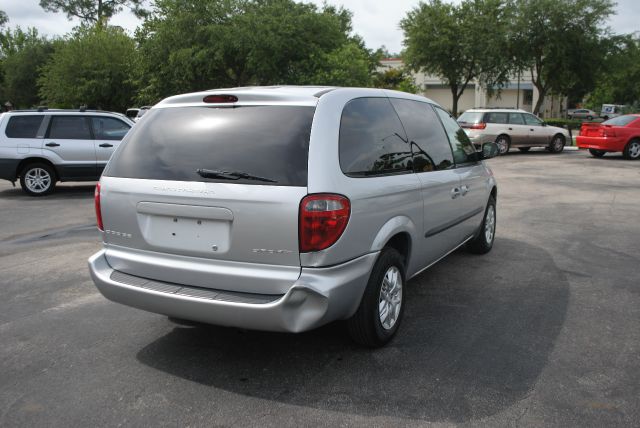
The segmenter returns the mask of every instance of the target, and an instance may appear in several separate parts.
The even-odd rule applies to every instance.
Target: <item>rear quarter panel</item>
[[[414,173],[376,177],[358,178],[348,177],[341,171],[339,161],[339,130],[343,107],[352,99],[363,97],[384,97],[385,93],[378,90],[356,89],[342,89],[328,93],[321,97],[317,107],[312,129],[309,153],[309,162],[308,193],[339,193],[349,198],[351,202],[351,215],[346,230],[337,242],[327,250],[311,253],[301,254],[302,266],[325,266],[338,264],[365,254],[380,250],[391,236],[397,233],[407,233],[413,242],[418,242],[418,236],[422,229],[423,202],[420,196],[420,185],[417,177]],[[410,260],[407,271],[411,271],[414,261]]]

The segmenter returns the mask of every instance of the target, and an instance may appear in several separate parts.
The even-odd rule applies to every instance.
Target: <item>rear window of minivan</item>
[[[133,127],[109,163],[103,175],[115,177],[183,181],[217,182],[285,186],[306,186],[309,140],[315,107],[301,106],[236,106],[232,107],[197,107],[163,108],[149,110],[144,119]],[[220,172],[224,177],[201,176],[202,170]]]

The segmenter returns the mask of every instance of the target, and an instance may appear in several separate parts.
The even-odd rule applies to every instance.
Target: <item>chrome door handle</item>
[[[451,198],[454,199],[458,198],[460,196],[461,192],[459,188],[455,188],[451,190]]]
[[[466,185],[464,185],[460,188],[462,196],[465,196],[469,191],[469,187]]]

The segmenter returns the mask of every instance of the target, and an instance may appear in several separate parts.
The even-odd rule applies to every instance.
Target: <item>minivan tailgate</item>
[[[185,182],[119,178],[103,176],[101,182],[101,202],[106,246],[117,246],[119,265],[127,267],[129,274],[150,277],[155,270],[142,267],[157,264],[160,274],[154,279],[167,280],[167,271],[173,269],[183,274],[174,276],[185,284],[202,286],[203,281],[190,282],[189,271],[178,268],[178,259],[187,257],[190,263],[203,264],[203,271],[210,270],[205,266],[214,266],[246,264],[292,267],[299,271],[300,261],[298,246],[298,208],[300,201],[307,193],[306,187],[253,185],[228,183]],[[125,263],[127,249],[131,249],[131,259],[138,260],[129,264]],[[158,256],[155,264],[151,256],[154,252]],[[224,289],[236,289],[231,283]],[[220,284],[214,285],[210,288],[220,288]],[[246,292],[262,292],[253,289]],[[141,260],[139,254],[146,254]]]

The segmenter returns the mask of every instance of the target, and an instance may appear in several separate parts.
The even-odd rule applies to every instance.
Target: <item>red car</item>
[[[601,157],[608,152],[623,152],[623,156],[627,159],[640,159],[640,114],[633,114],[620,116],[613,118],[601,123],[583,123],[577,141],[577,146],[582,149],[589,149],[589,152],[595,157]]]

